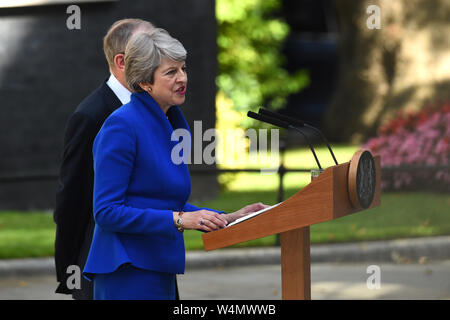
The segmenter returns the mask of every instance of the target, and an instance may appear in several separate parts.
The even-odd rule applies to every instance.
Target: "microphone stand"
[[[309,147],[312,152],[317,164],[318,164],[319,169],[322,170],[322,168],[320,164],[316,154],[309,139],[305,133],[303,131],[296,127],[289,124],[288,127],[290,129],[292,129],[298,132],[303,135],[303,136],[307,142],[309,146]]]
[[[338,163],[334,154],[328,142],[328,141],[322,132],[317,128],[312,126],[305,123],[304,126],[313,130],[320,135],[322,139],[325,143],[326,144],[329,151],[336,165],[338,165]]]

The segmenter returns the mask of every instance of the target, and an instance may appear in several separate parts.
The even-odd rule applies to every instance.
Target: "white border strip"
[[[99,2],[115,2],[118,0],[0,0],[0,8],[11,8],[18,7],[41,6],[48,5],[67,4],[73,4]]]

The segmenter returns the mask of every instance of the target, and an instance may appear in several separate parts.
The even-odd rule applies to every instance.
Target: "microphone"
[[[263,108],[259,108],[258,114],[259,113],[260,114],[269,116],[275,118],[280,119],[293,125],[300,127],[304,127],[305,125],[305,123],[303,121],[278,113]]]
[[[289,129],[293,129],[301,133],[307,142],[312,152],[316,162],[317,163],[320,170],[322,170],[322,168],[310,141],[306,134],[304,133],[298,128],[294,126],[283,120],[278,119],[271,116],[252,112],[253,111],[248,111],[247,116],[254,119],[274,125],[282,128]]]
[[[287,129],[289,128],[289,124],[286,121],[277,119],[270,116],[267,116],[262,114],[258,114],[251,111],[248,111],[247,116],[254,119],[264,122],[283,128]]]
[[[328,141],[321,131],[317,128],[310,125],[298,119],[291,117],[262,108],[260,108],[258,112],[259,114],[272,117],[278,119],[279,119],[293,126],[297,126],[297,128],[301,128],[304,127],[312,129],[314,131],[320,135],[322,139],[325,143],[336,165],[338,165],[338,163],[334,154],[328,142]]]

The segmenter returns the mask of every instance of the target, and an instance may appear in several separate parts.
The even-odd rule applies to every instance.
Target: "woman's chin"
[[[175,104],[179,106],[183,104],[185,101],[185,97],[177,99],[176,98]]]

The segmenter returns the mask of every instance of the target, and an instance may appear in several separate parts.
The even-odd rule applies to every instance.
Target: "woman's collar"
[[[165,114],[153,97],[146,92],[133,92],[131,99],[137,99],[156,116],[161,119],[168,121],[172,124],[173,129],[181,128],[190,129],[181,111],[181,109],[177,106],[173,106],[168,109]]]

